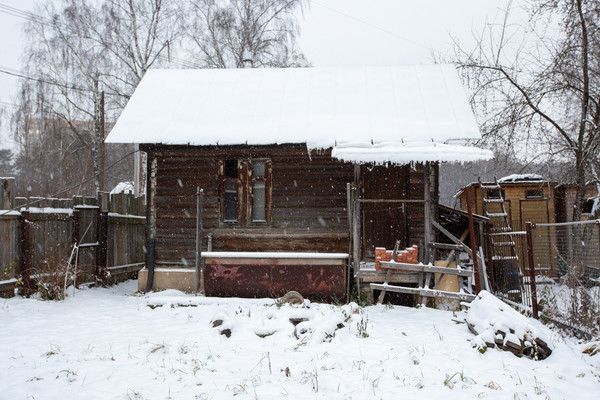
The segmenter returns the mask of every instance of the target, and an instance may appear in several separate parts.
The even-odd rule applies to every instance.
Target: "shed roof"
[[[107,139],[110,143],[155,143],[181,145],[214,145],[306,143],[308,148],[340,148],[340,157],[353,161],[405,161],[422,160],[455,161],[492,158],[492,153],[486,150],[480,151],[450,144],[454,140],[480,138],[479,131],[455,69],[450,65],[419,65],[415,66],[337,68],[151,70],[146,73]],[[452,147],[424,156],[437,144],[445,144]]]

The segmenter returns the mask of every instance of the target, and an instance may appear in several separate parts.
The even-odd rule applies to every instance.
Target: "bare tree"
[[[20,146],[32,146],[29,129],[22,129],[28,122],[40,120],[40,127],[44,132],[44,141],[50,140],[49,128],[54,120],[60,128],[65,152],[60,158],[69,157],[74,148],[84,147],[90,155],[81,166],[96,177],[95,184],[96,191],[103,189],[104,151],[104,130],[101,123],[103,113],[108,120],[115,120],[146,71],[153,66],[166,65],[169,60],[169,51],[179,32],[178,14],[173,2],[164,2],[160,0],[105,0],[101,2],[86,0],[64,0],[59,7],[52,1],[47,1],[38,8],[26,25],[25,32],[29,42],[27,49],[26,75],[37,77],[40,85],[33,85],[25,81],[21,111],[16,115],[21,119],[14,124]],[[32,152],[23,148],[20,152],[22,157],[35,157]],[[36,165],[24,161],[23,165]],[[119,156],[119,152],[107,156]]]
[[[188,37],[195,45],[194,55],[201,60],[203,65],[210,68],[243,68],[248,62],[253,67],[291,67],[309,65],[304,56],[296,47],[295,38],[298,32],[296,14],[303,5],[306,0],[200,0],[189,2],[191,20],[188,26]]]
[[[457,63],[466,82],[473,91],[471,102],[478,116],[484,137],[488,143],[511,152],[528,161],[567,160],[571,165],[577,186],[576,205],[573,211],[573,220],[580,220],[584,199],[585,185],[593,162],[597,161],[600,144],[599,129],[600,113],[600,3],[596,0],[529,0],[526,7],[529,13],[528,25],[516,27],[509,23],[509,10],[501,24],[489,26],[479,37],[477,48],[469,51],[457,46]]]

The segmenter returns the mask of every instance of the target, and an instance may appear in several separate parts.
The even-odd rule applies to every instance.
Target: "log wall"
[[[329,150],[307,152],[306,145],[254,146],[230,146],[208,147],[145,145],[140,148],[147,152],[149,165],[156,159],[157,169],[155,201],[156,221],[156,264],[193,266],[195,258],[196,200],[197,187],[203,188],[203,251],[208,248],[208,236],[212,237],[212,251],[243,251],[348,252],[348,233],[346,184],[355,181],[354,166],[331,158]],[[245,160],[258,159],[267,159],[271,161],[271,178],[270,193],[272,198],[270,222],[256,223],[245,221],[233,223],[223,221],[220,189],[219,164],[229,159]],[[390,181],[389,186],[400,185],[409,199],[423,199],[423,167],[398,166],[408,173],[397,175],[409,180],[404,182]],[[408,226],[408,242],[415,243],[423,240],[423,204],[407,205],[408,217],[404,223]],[[249,212],[245,206],[243,212]]]

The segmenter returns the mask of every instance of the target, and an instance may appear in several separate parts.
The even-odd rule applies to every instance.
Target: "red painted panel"
[[[298,291],[302,296],[310,300],[331,301],[343,301],[345,294],[346,265],[342,264],[338,265],[311,265],[309,260],[300,265],[278,265],[278,259],[261,260],[257,259],[253,264],[247,263],[231,264],[231,260],[225,265],[217,260],[208,260],[204,267],[204,287],[206,296],[223,297],[240,297],[247,298],[280,297],[290,290]]]

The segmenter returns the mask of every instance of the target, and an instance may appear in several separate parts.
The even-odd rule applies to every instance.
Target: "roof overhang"
[[[334,148],[338,158],[356,162],[469,161],[492,158],[490,151],[450,144],[457,140],[478,140],[481,136],[457,73],[453,65],[426,65],[383,67],[255,69],[151,70],[146,73],[106,140],[110,143],[126,143],[204,146],[227,145],[270,145],[288,143],[305,143],[309,150]]]

